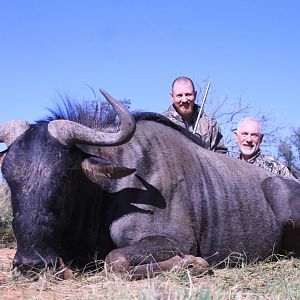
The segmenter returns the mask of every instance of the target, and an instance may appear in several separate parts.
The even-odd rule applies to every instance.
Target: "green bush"
[[[7,245],[7,243],[10,243],[14,241],[14,237],[12,229],[12,213],[10,197],[10,191],[5,181],[6,180],[2,180],[0,184],[0,246],[3,245]]]

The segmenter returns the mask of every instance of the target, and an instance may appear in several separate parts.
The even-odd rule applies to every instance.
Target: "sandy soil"
[[[34,297],[37,299],[57,299],[62,298],[57,295],[56,296],[52,294],[43,291],[33,286],[24,285],[14,282],[11,272],[12,268],[12,263],[16,250],[15,248],[0,248],[0,300],[15,300],[28,299]]]
[[[15,254],[16,250],[15,248],[0,248],[0,270],[5,269],[11,268],[12,261]]]

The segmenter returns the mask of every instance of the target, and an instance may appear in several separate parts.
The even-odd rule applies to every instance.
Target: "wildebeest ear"
[[[136,171],[136,169],[127,168],[123,166],[118,165],[110,161],[97,157],[91,157],[84,159],[82,163],[81,164],[82,169],[85,174],[92,182],[97,183],[102,179],[104,178],[111,179],[117,179],[130,175]]]

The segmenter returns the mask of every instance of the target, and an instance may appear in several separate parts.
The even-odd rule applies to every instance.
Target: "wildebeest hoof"
[[[17,267],[15,267],[11,272],[12,278],[17,281],[22,281],[27,280],[27,279]]]
[[[11,270],[12,278],[16,281],[20,282],[29,281],[35,281],[39,279],[39,274],[36,272],[29,270],[25,271],[27,272],[21,271],[18,267],[14,267],[12,271]]]
[[[55,275],[62,279],[67,280],[74,278],[74,274],[72,270],[66,266],[61,258],[59,260],[59,270]]]
[[[206,260],[200,257],[196,257],[192,255],[184,255],[182,261],[183,267],[188,267],[193,273],[202,274],[207,274],[212,275],[213,273],[213,272],[210,266]]]
[[[118,249],[114,249],[106,256],[105,261],[106,265],[114,272],[123,273],[127,273],[130,269],[130,264],[125,254],[121,251]]]
[[[71,269],[67,268],[64,270],[64,279],[67,280],[72,279],[74,276],[73,271]]]
[[[66,267],[62,268],[61,267],[59,271],[55,273],[55,276],[60,279],[65,280],[73,279],[74,278],[74,274],[72,270],[70,268]]]

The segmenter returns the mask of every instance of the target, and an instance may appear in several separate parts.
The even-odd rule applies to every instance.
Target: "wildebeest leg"
[[[192,255],[182,255],[179,250],[174,247],[168,240],[158,238],[157,240],[144,240],[135,245],[116,249],[111,251],[106,257],[105,262],[110,266],[113,271],[130,274],[131,278],[133,280],[156,276],[164,271],[169,271],[175,267],[185,267],[192,266],[197,268],[198,272],[203,272],[208,269],[209,265],[204,259],[196,257]]]
[[[265,180],[262,185],[266,198],[270,205],[275,215],[278,220],[279,225],[283,224],[282,230],[281,249],[289,252],[293,252],[294,255],[300,257],[300,187],[299,182],[292,180],[286,179],[277,175],[276,177],[271,177]]]
[[[119,249],[113,251],[115,252],[106,259],[106,263],[110,266],[113,271],[120,273],[125,273],[129,274],[132,280],[137,280],[145,278],[153,277],[165,271],[169,271],[175,267],[181,268],[190,267],[197,268],[197,273],[203,273],[207,271],[211,274],[211,269],[210,271],[209,265],[204,259],[190,255],[185,255],[181,257],[177,255],[167,260],[159,262],[138,265],[136,266],[130,266],[129,262],[123,252],[122,253],[123,248]],[[114,259],[113,261],[110,261],[113,255]]]
[[[295,224],[291,221],[289,221],[284,227],[283,231],[282,242],[282,249],[290,253],[293,253],[294,256],[299,257],[300,257],[300,229],[299,227],[295,227]]]
[[[206,260],[200,257],[196,257],[192,255],[184,255],[183,257],[175,256],[167,260],[160,262],[149,264],[145,264],[136,266],[131,269],[130,273],[131,279],[136,280],[142,279],[144,278],[153,277],[165,271],[169,271],[174,268],[194,268],[192,269],[198,273],[196,274],[202,273],[213,274],[213,272]]]

